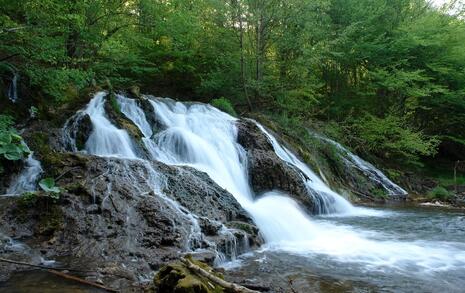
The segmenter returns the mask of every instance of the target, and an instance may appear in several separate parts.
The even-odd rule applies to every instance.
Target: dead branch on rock
[[[93,282],[74,276],[61,272],[55,270],[49,269],[48,272],[60,277],[70,280],[72,280],[80,283],[83,284],[94,287],[110,292],[120,292],[118,291]]]
[[[206,278],[212,282],[226,289],[232,290],[231,291],[231,292],[242,293],[259,293],[259,291],[252,290],[240,285],[229,282],[226,281],[222,279],[203,269],[186,258],[181,258],[181,262],[190,270],[193,272],[198,275]]]

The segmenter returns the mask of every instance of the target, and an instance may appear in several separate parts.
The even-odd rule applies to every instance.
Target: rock
[[[236,220],[252,223],[251,218],[230,193],[216,184],[207,174],[190,167],[183,166],[179,167],[173,166],[169,166],[159,163],[155,163],[158,171],[166,176],[166,183],[163,189],[164,193],[175,199],[180,204],[198,215],[201,215],[210,219],[225,223],[226,222]]]
[[[207,264],[211,266],[214,265],[214,261],[215,261],[217,257],[217,253],[214,252],[209,250],[198,250],[200,251],[191,252],[190,254],[194,260],[196,260]]]
[[[0,206],[0,231],[12,238],[27,242],[32,251],[43,251],[43,257],[50,259],[60,258],[64,260],[71,256],[71,260],[80,260],[74,267],[94,270],[105,271],[117,266],[128,273],[119,275],[126,275],[135,277],[117,281],[129,284],[147,275],[154,269],[158,269],[163,263],[176,259],[182,251],[185,251],[189,243],[194,248],[201,248],[214,254],[215,247],[223,247],[226,237],[218,234],[220,225],[229,221],[242,221],[253,226],[252,220],[236,201],[233,196],[210,180],[205,179],[206,174],[189,168],[168,166],[159,162],[150,163],[145,161],[95,157],[83,154],[56,153],[57,158],[54,164],[55,173],[64,174],[56,183],[63,189],[60,200],[56,203],[40,196],[40,201],[25,205],[20,198],[11,198]],[[204,221],[202,229],[205,233],[195,241],[190,241],[192,218],[188,213],[192,213]],[[105,284],[115,281],[116,276],[106,275]],[[9,266],[4,273],[7,274],[17,268]],[[245,234],[249,239],[256,236]],[[160,193],[167,189],[169,193]]]
[[[107,115],[109,120],[115,125],[119,128],[127,131],[129,135],[138,141],[143,137],[143,135],[139,128],[129,119],[125,115],[120,112],[115,96],[111,94],[106,97],[105,105],[104,106],[106,115]]]
[[[134,85],[130,87],[129,90],[128,90],[131,95],[136,98],[140,98],[141,96],[140,92],[140,88],[137,86]]]
[[[182,262],[179,261],[163,266],[154,278],[154,284],[155,292],[164,293],[162,292],[185,293],[203,293],[224,292],[223,288],[213,283],[207,279],[191,272]],[[194,260],[190,257],[190,261],[194,263],[198,266],[216,276],[222,279],[222,275],[214,272],[212,268],[202,262]]]
[[[297,169],[279,158],[274,151],[273,147],[266,136],[256,125],[252,120],[238,120],[237,124],[238,132],[238,141],[247,152],[250,182],[253,189],[258,194],[276,189],[283,191],[304,205],[309,211],[313,211],[314,203],[304,182],[304,174]]]
[[[66,123],[67,133],[75,142],[77,150],[82,150],[85,148],[85,144],[87,140],[92,132],[93,126],[89,115],[81,112],[79,112],[70,118]],[[71,146],[65,146],[66,149],[72,150]]]
[[[222,227],[222,225],[220,222],[209,220],[211,219],[204,217],[202,217],[198,219],[200,227],[201,227],[202,231],[205,235],[211,236],[218,235],[218,234]]]

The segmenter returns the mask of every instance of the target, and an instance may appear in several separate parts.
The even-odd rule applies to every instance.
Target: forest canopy
[[[355,150],[372,154],[380,158],[417,163],[421,158],[434,156],[443,144],[450,147],[442,152],[453,159],[460,158],[456,150],[465,150],[465,31],[464,10],[458,1],[439,8],[424,0],[152,0],[26,0],[22,1],[0,0],[0,72],[3,100],[8,100],[8,89],[15,75],[20,76],[21,95],[31,98],[31,104],[41,109],[71,102],[85,90],[96,85],[111,84],[115,89],[137,84],[144,92],[207,102],[214,99],[223,105],[231,102],[239,112],[265,112],[284,120],[305,124],[311,121],[319,121],[340,128],[336,131],[327,130]]]

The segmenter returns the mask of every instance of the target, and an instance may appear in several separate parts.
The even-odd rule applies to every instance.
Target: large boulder
[[[276,190],[280,190],[285,192],[290,196],[305,206],[309,211],[313,211],[314,207],[314,203],[305,184],[305,175],[298,169],[279,158],[276,154],[266,135],[262,132],[254,122],[250,120],[238,120],[237,124],[238,134],[238,143],[247,151],[248,163],[248,167],[250,183],[255,193],[259,194],[267,191]]]
[[[180,253],[201,248],[214,253],[218,250],[227,256],[230,251],[221,251],[223,246],[231,247],[231,243],[242,242],[231,239],[231,235],[237,235],[237,240],[244,236],[252,244],[260,243],[258,236],[241,229],[229,229],[223,228],[229,221],[242,223],[253,226],[251,219],[230,194],[211,181],[204,181],[205,177],[203,173],[189,169],[168,166],[158,162],[151,163],[146,161],[99,157],[67,153],[56,153],[57,158],[54,167],[60,176],[56,183],[63,189],[59,202],[55,202],[40,192],[28,198],[11,198],[0,205],[0,232],[4,235],[28,244],[31,250],[44,258],[65,260],[75,267],[85,266],[85,270],[94,270],[100,274],[99,278],[111,286],[120,287],[122,283],[129,284],[148,275],[167,261],[178,258]],[[4,277],[17,268],[12,266],[0,272]],[[212,229],[212,224],[218,227]]]

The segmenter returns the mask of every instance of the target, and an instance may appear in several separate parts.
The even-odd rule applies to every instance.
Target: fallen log
[[[243,286],[234,283],[228,282],[216,276],[193,263],[187,258],[180,258],[181,262],[190,270],[194,273],[198,275],[206,278],[212,282],[226,289],[228,289],[232,292],[239,293],[259,293],[259,291],[252,290]]]
[[[118,291],[90,281],[74,276],[57,271],[56,270],[48,269],[47,271],[57,276],[61,277],[65,279],[72,280],[80,283],[86,285],[90,286],[104,290],[108,292],[114,292],[116,293],[120,291]]]

